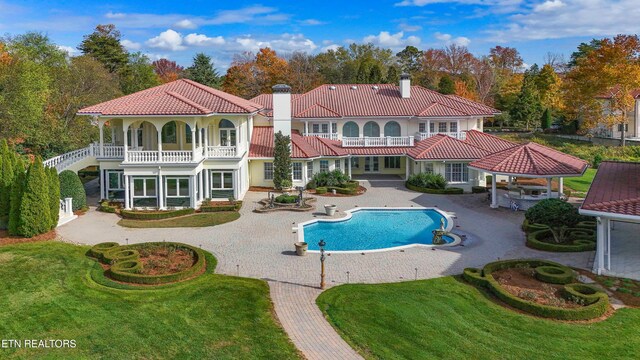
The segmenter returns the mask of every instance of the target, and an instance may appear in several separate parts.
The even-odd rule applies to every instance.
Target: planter
[[[332,216],[335,214],[337,206],[332,204],[326,204],[328,205],[324,205],[325,211],[327,216]]]
[[[298,243],[294,243],[296,250],[296,254],[299,256],[305,256],[308,248],[308,244],[305,242],[296,242]]]

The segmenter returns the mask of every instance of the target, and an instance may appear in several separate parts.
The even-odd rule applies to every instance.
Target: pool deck
[[[302,222],[315,219],[325,219],[323,204],[336,204],[339,210],[333,218],[345,217],[343,211],[357,207],[408,207],[412,206],[435,207],[456,215],[454,231],[468,236],[463,246],[434,249],[419,247],[391,251],[367,253],[332,254],[325,259],[327,288],[346,283],[383,283],[432,278],[461,273],[465,267],[480,267],[491,261],[513,258],[542,258],[581,268],[590,269],[594,252],[574,253],[550,253],[533,250],[526,247],[520,226],[524,218],[523,213],[504,209],[490,209],[486,194],[444,195],[422,194],[406,189],[402,181],[361,181],[368,190],[365,194],[355,197],[318,197],[317,212],[291,213],[254,213],[257,203],[266,194],[258,192],[249,192],[245,197],[240,219],[230,223],[208,228],[142,229],[123,228],[117,225],[119,219],[116,215],[97,212],[94,207],[85,215],[59,228],[57,233],[66,241],[90,245],[111,240],[124,244],[126,238],[131,243],[157,241],[176,241],[198,246],[215,254],[218,260],[218,273],[263,279],[269,281],[277,314],[295,344],[311,359],[326,359],[326,352],[314,351],[315,337],[324,334],[329,340],[327,346],[334,346],[336,354],[347,354],[346,343],[337,338],[315,306],[315,299],[321,291],[313,289],[319,285],[320,271],[319,255],[313,252],[304,257],[295,256],[294,242],[298,239],[292,229]],[[302,297],[286,296],[287,291]]]

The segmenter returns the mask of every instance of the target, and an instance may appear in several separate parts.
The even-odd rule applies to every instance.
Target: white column
[[[135,125],[131,125],[130,129],[131,133],[131,144],[134,149],[135,149],[138,147],[137,140],[137,128]]]
[[[131,205],[130,192],[131,194],[130,187],[130,176],[128,175],[124,175],[125,195],[125,209],[131,209]]]
[[[158,197],[158,209],[162,210],[166,208],[165,187],[164,179],[162,175],[161,176],[161,171],[159,168],[158,175],[157,193]]]
[[[352,176],[352,163],[351,158],[352,157],[348,158],[348,175],[350,179]]]
[[[205,170],[203,170],[198,173],[199,182],[198,180],[198,201],[202,201],[204,199],[203,194],[203,171]]]
[[[191,208],[195,208],[196,206],[196,201],[195,180],[195,175],[191,175],[190,177],[189,175],[190,187],[190,206]]]
[[[552,178],[547,178],[547,182],[546,186],[547,192],[547,198],[552,198],[552,185],[551,187],[552,182]]]
[[[128,138],[127,134],[129,126],[126,127],[126,129],[123,122],[123,149],[124,161],[127,162],[128,160]]]
[[[236,199],[236,201],[239,197],[239,189],[238,182],[239,184],[238,178],[239,180],[238,171],[239,170],[234,170],[232,174],[233,188],[234,199]]]
[[[606,266],[606,270],[610,271],[611,269],[611,234],[612,222],[610,219],[606,219],[606,252],[607,256],[606,263],[605,268]]]
[[[209,126],[205,126],[204,129],[204,154],[205,158],[208,158],[209,154],[208,150],[209,144],[209,134],[208,132]]]
[[[304,126],[305,135],[307,135],[309,133],[308,128],[308,121],[305,121]]]
[[[162,162],[162,127],[159,129],[156,128],[157,132],[157,143],[158,157],[158,161],[161,162]]]
[[[497,193],[496,178],[497,176],[494,172],[492,175],[492,199],[490,207],[493,208],[498,208]]]
[[[559,177],[558,186],[558,198],[560,198],[563,192],[563,177]]]
[[[100,200],[105,199],[107,198],[105,184],[105,178],[107,173],[106,170],[102,169],[100,169]]]
[[[203,195],[205,195],[204,198],[209,198],[211,197],[211,193],[210,188],[211,190],[210,179],[210,173],[209,169],[203,169],[205,178],[205,188],[206,194]]]
[[[112,122],[109,122],[112,124],[110,125],[111,131],[111,144],[114,145],[115,145],[116,141],[115,140],[115,129]]]
[[[460,121],[458,118],[456,121],[457,125],[456,127],[457,131],[455,136],[457,137],[455,138],[459,138],[458,134],[460,134],[461,133],[460,128]]]
[[[196,161],[196,131],[195,126],[193,126],[191,127],[192,139],[192,161]]]
[[[100,141],[99,146],[99,154],[101,158],[104,156],[103,146],[104,144],[104,130],[103,132],[104,123],[99,121],[98,123],[99,127],[99,137]]]
[[[512,185],[511,184],[513,180],[513,177],[512,176],[508,176],[508,185]]]
[[[429,119],[427,119],[426,129],[427,133],[427,138],[431,136],[430,131],[430,126],[431,120]]]
[[[405,180],[409,180],[408,179],[410,175],[409,157],[407,156],[405,156]]]
[[[594,266],[594,270],[596,274],[600,275],[604,269],[605,249],[607,232],[605,228],[609,226],[606,223],[606,219],[599,217],[597,219],[597,238],[596,257]]]

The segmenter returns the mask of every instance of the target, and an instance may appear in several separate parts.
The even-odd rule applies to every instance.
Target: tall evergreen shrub
[[[25,166],[21,158],[16,158],[15,167],[15,176],[11,187],[10,200],[10,211],[8,225],[8,231],[10,235],[19,235],[20,221],[20,214],[23,192],[24,194],[24,184],[26,179]]]
[[[48,183],[48,178],[40,157],[37,157],[34,162],[29,168],[24,185],[24,191],[20,207],[20,217],[18,229],[19,235],[26,237],[32,237],[50,231],[51,221]]]
[[[46,169],[48,184],[49,196],[50,218],[51,216],[50,224],[50,228],[53,229],[56,227],[59,219],[60,195],[60,183],[57,171],[54,167],[51,167]]]
[[[275,188],[279,190],[286,188],[290,188],[292,185],[292,173],[290,137],[282,134],[282,132],[275,133],[274,156],[274,171],[273,180]]]
[[[83,185],[78,175],[72,171],[68,170],[64,170],[59,174],[60,188],[60,198],[62,199],[70,197],[73,199],[72,203],[72,207],[73,211],[76,211],[86,207],[86,193]]]
[[[0,146],[0,229],[4,229],[7,228],[10,209],[10,192],[12,183],[14,179],[13,158],[14,156],[13,152],[9,150],[6,140],[4,138]]]

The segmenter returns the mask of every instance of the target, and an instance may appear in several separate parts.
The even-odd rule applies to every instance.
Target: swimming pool
[[[444,220],[445,230],[450,231],[453,227],[453,221],[449,215],[436,208],[359,208],[345,211],[346,217],[341,219],[319,220],[314,220],[302,223],[298,227],[298,235],[299,241],[308,242],[309,251],[319,251],[318,242],[322,239],[326,241],[325,251],[330,252],[353,252],[380,251],[403,248],[413,246],[436,246],[432,244],[432,230],[440,228],[440,219]],[[459,238],[455,236],[444,236],[448,244],[438,246],[451,246],[459,243]]]

